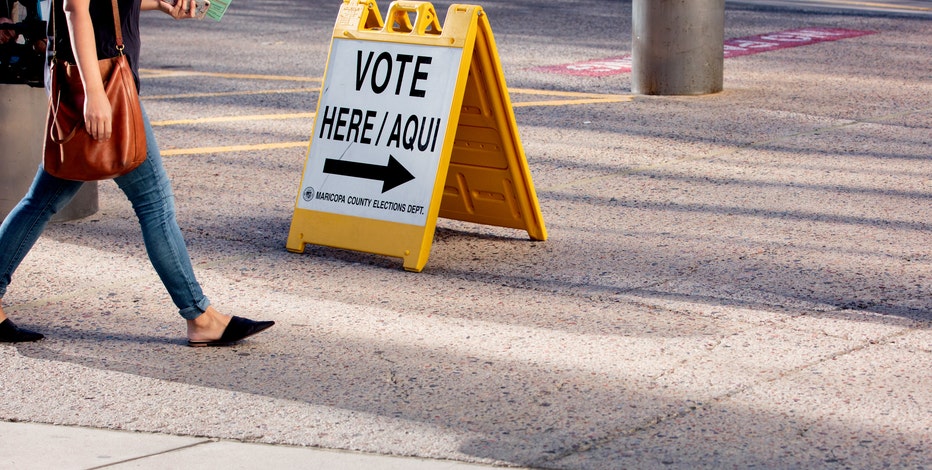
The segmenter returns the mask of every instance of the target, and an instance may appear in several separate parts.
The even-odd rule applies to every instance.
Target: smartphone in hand
[[[210,7],[210,0],[165,0],[174,7],[178,1],[183,1],[186,8],[190,5],[189,1],[195,1],[195,14],[197,19],[203,19]]]

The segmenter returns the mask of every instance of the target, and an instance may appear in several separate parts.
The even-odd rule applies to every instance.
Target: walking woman
[[[131,202],[141,227],[147,255],[186,323],[189,346],[226,346],[273,326],[273,321],[256,321],[222,314],[211,306],[195,277],[188,252],[175,218],[173,193],[149,121],[143,112],[148,145],[146,161],[131,172],[114,180]],[[98,59],[117,56],[111,0],[52,0],[58,33],[54,39],[57,58],[78,64],[85,91],[84,119],[87,131],[97,140],[110,138],[112,126],[112,115],[98,66]],[[69,202],[81,186],[81,182],[59,179],[40,168],[27,194],[0,225],[0,342],[36,341],[43,338],[42,334],[16,327],[2,309],[2,301],[14,272],[38,238],[52,216]],[[138,86],[138,61],[140,49],[139,19],[141,10],[159,10],[177,19],[192,18],[196,15],[194,1],[179,0],[175,6],[160,0],[118,0],[124,48]]]

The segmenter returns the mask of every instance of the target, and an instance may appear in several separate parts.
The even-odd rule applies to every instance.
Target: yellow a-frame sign
[[[308,243],[403,258],[405,270],[421,272],[427,261],[438,217],[526,230],[532,240],[545,240],[547,236],[489,24],[480,6],[452,4],[442,27],[430,2],[393,2],[384,23],[374,0],[345,0],[337,18],[305,166],[287,242],[287,250],[300,253]]]

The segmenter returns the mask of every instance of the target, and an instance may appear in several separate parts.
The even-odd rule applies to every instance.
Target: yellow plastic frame
[[[455,4],[449,8],[442,29],[433,7],[429,2],[397,1],[390,5],[386,22],[381,19],[375,0],[344,0],[333,31],[333,38],[463,48],[453,101],[425,225],[421,226],[309,210],[298,207],[299,193],[286,246],[289,251],[301,253],[308,243],[402,258],[406,271],[421,272],[428,259],[438,216],[493,225],[525,229],[533,240],[545,240],[547,235],[520,140],[490,27],[480,6]],[[484,186],[506,183],[500,194],[494,190],[467,190],[471,183],[464,174],[478,168],[479,174],[468,177]],[[478,158],[469,151],[470,143],[475,147],[490,147],[494,149],[488,158]],[[471,103],[469,110],[471,125],[459,125],[467,92]],[[455,171],[448,176],[451,161]],[[455,151],[455,144],[466,150]],[[496,160],[490,164],[478,160]]]

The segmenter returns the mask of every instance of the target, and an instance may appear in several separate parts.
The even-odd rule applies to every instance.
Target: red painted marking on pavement
[[[835,28],[802,28],[748,37],[731,39],[724,41],[724,58],[730,58],[789,48],[874,34],[877,31],[854,30]],[[625,55],[570,64],[538,67],[532,69],[537,71],[580,76],[599,77],[631,72],[632,59],[631,55]]]
[[[729,58],[812,44],[862,36],[876,33],[876,31],[852,30],[833,28],[804,28],[742,38],[727,40],[724,44],[724,57]]]
[[[631,72],[632,57],[629,55],[624,56],[601,59],[571,64],[537,67],[532,70],[538,71],[565,74],[570,75],[598,77]]]

